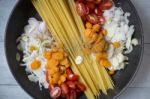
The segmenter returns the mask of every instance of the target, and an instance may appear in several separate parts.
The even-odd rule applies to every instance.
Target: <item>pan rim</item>
[[[141,33],[141,40],[140,44],[141,42],[141,47],[140,60],[134,73],[128,83],[123,87],[119,93],[115,95],[112,99],[115,99],[121,95],[128,87],[133,81],[135,78],[137,74],[137,73],[139,70],[140,69],[143,58],[144,50],[144,34],[141,20],[135,7],[131,1],[130,0],[126,0],[128,3],[132,8],[133,9],[139,24]],[[13,76],[17,82],[20,87],[27,93],[29,93],[27,94],[33,98],[39,99],[37,98],[39,97],[34,96],[31,91],[25,89],[25,86],[20,82],[22,81],[20,81],[16,78],[15,74],[10,67],[11,64],[10,63],[8,60],[9,54],[8,56],[7,51],[6,47],[7,49],[6,39],[7,31],[9,23],[9,21],[10,21],[13,14],[13,13],[17,7],[21,2],[23,0],[18,0],[12,10],[7,21],[6,27],[5,27],[4,42],[5,55],[7,62],[7,66],[8,64],[9,69],[11,72]]]

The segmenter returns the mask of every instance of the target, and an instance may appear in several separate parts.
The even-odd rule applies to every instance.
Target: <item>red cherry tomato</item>
[[[101,0],[96,0],[95,3],[97,4],[99,4],[103,1]]]
[[[87,15],[87,19],[90,23],[95,24],[97,24],[99,21],[97,15],[93,13],[94,14],[89,14]]]
[[[93,11],[95,7],[94,3],[88,2],[87,1],[86,5],[89,9],[89,12],[92,12]]]
[[[77,95],[75,90],[71,90],[70,93],[70,99],[77,99]]]
[[[96,7],[94,11],[96,15],[101,16],[102,16],[103,13],[102,10],[101,10],[97,8]]]
[[[68,94],[69,90],[69,89],[66,83],[62,83],[61,86],[62,91],[64,94]]]
[[[53,98],[58,98],[61,94],[61,89],[58,87],[54,87],[50,92],[50,96]]]
[[[79,82],[76,82],[76,86],[80,89],[79,90],[83,91],[82,92],[86,90],[86,88],[84,84]]]
[[[54,85],[49,84],[49,90],[52,90],[54,87]]]
[[[78,81],[79,77],[80,76],[73,74],[69,74],[71,75],[67,75],[67,79],[71,81]]]
[[[86,15],[86,10],[87,10],[85,6],[82,2],[76,2],[76,10],[79,15],[83,17],[84,16]]]
[[[102,16],[98,16],[99,20],[101,25],[104,25],[106,21],[104,17]]]
[[[76,89],[76,85],[75,82],[71,81],[67,81],[66,84],[67,82],[68,87],[72,89]]]
[[[94,0],[87,0],[85,1],[92,2],[96,0]]]
[[[66,69],[66,74],[68,75],[73,74],[72,70],[69,68]]]
[[[84,6],[86,7],[86,15],[90,14],[89,13],[89,7],[88,6]]]
[[[111,8],[113,6],[113,2],[111,0],[108,0],[104,1],[101,5],[100,3],[99,8],[103,10],[107,10]]]

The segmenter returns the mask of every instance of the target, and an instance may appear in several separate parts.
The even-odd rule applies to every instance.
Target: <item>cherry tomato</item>
[[[97,8],[96,7],[94,11],[96,15],[101,16],[102,16],[103,13],[102,10],[101,10]]]
[[[73,74],[72,70],[69,68],[67,68],[66,71],[67,75]]]
[[[52,90],[54,87],[54,85],[49,84],[49,90]]]
[[[76,89],[76,85],[75,82],[71,81],[67,81],[66,84],[67,82],[68,87],[72,89]]]
[[[97,15],[93,13],[94,14],[89,14],[87,15],[87,19],[90,23],[95,24],[97,24],[99,21]]]
[[[86,15],[90,14],[89,13],[89,7],[88,6],[84,6],[86,7]]]
[[[111,0],[107,0],[105,1],[101,4],[100,4],[99,8],[103,9],[101,10],[106,10],[110,9],[113,5],[113,2]]]
[[[101,25],[104,25],[106,21],[104,17],[102,16],[98,16],[99,20]]]
[[[58,98],[61,94],[61,89],[58,87],[54,87],[50,92],[50,96],[53,98]]]
[[[86,88],[84,84],[79,82],[76,82],[76,86],[80,89],[79,90],[83,91],[82,92],[86,90]]]
[[[67,79],[71,81],[78,81],[79,77],[80,76],[73,74],[69,74],[71,75],[67,75]]]
[[[95,3],[97,4],[99,4],[103,1],[101,0],[96,0]]]
[[[96,0],[94,0],[87,0],[85,1],[92,2]]]
[[[61,86],[62,91],[64,94],[68,94],[69,90],[69,89],[66,83],[62,83]]]
[[[85,6],[82,2],[76,2],[76,10],[79,15],[83,17],[84,16],[85,16],[87,11],[85,10],[87,10]]]
[[[89,9],[89,12],[92,12],[93,11],[95,7],[94,3],[88,2],[87,1],[86,5]]]
[[[77,95],[75,90],[71,90],[70,93],[70,99],[77,99]]]

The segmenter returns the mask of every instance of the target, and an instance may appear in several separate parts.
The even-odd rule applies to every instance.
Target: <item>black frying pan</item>
[[[27,22],[30,17],[34,17],[39,18],[37,13],[33,6],[29,0],[20,0],[18,2],[13,10],[8,22],[6,29],[5,42],[5,50],[8,63],[11,71],[15,78],[23,89],[34,98],[39,99],[51,99],[47,90],[44,90],[40,91],[38,84],[33,83],[29,81],[25,72],[24,67],[19,66],[19,62],[16,61],[16,52],[17,54],[16,41],[17,37],[19,37],[23,31],[24,26],[27,25]],[[114,1],[117,6],[121,6],[122,8],[125,12],[129,12],[131,13],[131,17],[129,19],[131,24],[135,25],[135,32],[133,36],[134,37],[136,37],[139,41],[139,45],[135,47],[134,48],[133,52],[128,55],[129,59],[129,64],[127,65],[126,66],[124,70],[121,70],[116,73],[113,77],[114,82],[115,86],[115,90],[110,90],[108,95],[107,96],[103,95],[99,96],[102,98],[100,99],[107,99],[116,98],[123,90],[127,88],[129,84],[133,79],[140,65],[143,53],[143,46],[144,48],[143,41],[143,32],[140,19],[132,3],[128,0],[114,0]],[[83,93],[83,95],[79,98],[85,99],[86,98]]]

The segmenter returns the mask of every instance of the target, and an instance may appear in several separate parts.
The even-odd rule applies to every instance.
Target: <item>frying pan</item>
[[[11,14],[6,28],[5,41],[5,52],[9,67],[12,73],[17,81],[24,90],[35,99],[50,99],[49,93],[48,90],[43,89],[42,92],[40,89],[38,85],[38,84],[33,83],[28,80],[25,70],[25,68],[19,65],[21,62],[16,61],[16,53],[18,52],[17,48],[16,39],[20,36],[23,31],[24,26],[27,25],[27,22],[30,17],[35,17],[39,19],[40,19],[35,9],[29,0],[18,0],[18,1]],[[132,81],[137,71],[140,66],[142,58],[144,45],[143,42],[143,32],[140,19],[132,3],[128,0],[114,0],[116,6],[120,6],[125,12],[130,12],[131,14],[130,18],[129,19],[131,24],[135,26],[135,32],[133,36],[134,37],[138,39],[139,43],[139,45],[133,48],[135,49],[128,55],[129,59],[129,64],[125,66],[125,69],[118,71],[112,78],[114,82],[115,86],[115,88],[114,90],[110,90],[108,91],[108,95],[105,95],[101,94],[100,97],[102,99],[110,99],[115,98],[121,94],[128,86]],[[85,95],[83,93],[80,97],[80,99],[86,99]]]

